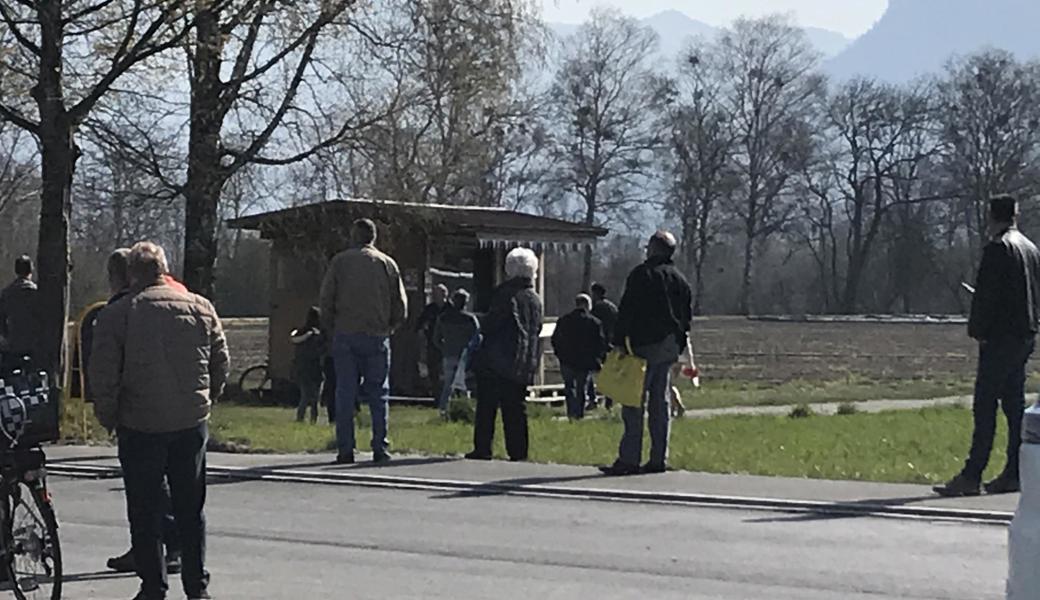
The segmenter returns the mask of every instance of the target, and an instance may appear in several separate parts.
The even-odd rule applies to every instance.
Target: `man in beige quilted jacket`
[[[182,545],[182,579],[188,599],[209,599],[205,554],[206,445],[211,404],[222,392],[228,376],[229,356],[221,322],[212,304],[204,298],[167,284],[168,267],[162,247],[143,241],[132,248],[128,263],[131,292],[102,311],[95,329],[90,371],[97,418],[104,427],[118,432],[119,454],[124,478],[134,557],[142,587],[135,600],[164,600],[168,587],[161,532],[163,480],[168,479],[177,529]]]

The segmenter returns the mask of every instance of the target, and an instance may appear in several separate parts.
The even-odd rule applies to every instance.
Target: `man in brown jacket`
[[[355,444],[354,408],[359,400],[367,402],[371,410],[373,435],[371,443],[374,462],[381,463],[391,460],[387,441],[390,361],[390,335],[405,322],[407,315],[407,296],[396,262],[375,247],[377,235],[375,224],[369,219],[360,219],[353,224],[351,234],[353,247],[333,258],[324,279],[320,294],[323,329],[333,334],[333,353],[336,375],[336,428],[338,451],[337,464],[353,464]]]
[[[118,431],[119,456],[123,472],[135,563],[142,585],[136,600],[165,599],[168,587],[161,535],[163,480],[168,479],[177,529],[182,545],[182,582],[188,599],[208,598],[209,575],[205,569],[205,520],[207,423],[212,401],[221,395],[228,376],[229,356],[219,317],[208,300],[170,286],[164,278],[168,270],[164,251],[154,243],[142,242],[134,246],[129,257],[130,293],[101,312],[95,329],[90,370],[97,419],[105,428]]]

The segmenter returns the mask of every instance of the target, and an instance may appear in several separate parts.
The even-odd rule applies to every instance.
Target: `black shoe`
[[[525,462],[528,460],[526,456],[522,457],[511,457],[509,458],[509,462]]]
[[[204,591],[199,594],[195,595],[188,595],[188,600],[212,600],[212,596],[208,592]]]
[[[108,559],[107,564],[108,568],[118,573],[132,573],[136,572],[136,564],[131,550],[128,550],[126,553],[120,556]]]
[[[180,574],[182,570],[182,560],[180,552],[167,552],[166,557],[166,566],[168,574]]]
[[[667,472],[667,468],[666,464],[662,463],[650,463],[648,462],[640,468],[640,472],[644,474],[658,474]]]
[[[464,459],[471,460],[488,461],[492,460],[492,454],[484,454],[474,451],[464,455]]]
[[[1001,475],[992,481],[985,484],[984,486],[986,493],[993,495],[1015,493],[1020,491],[1020,482],[1018,478],[1005,475]]]
[[[639,466],[631,465],[618,461],[610,465],[600,466],[599,469],[603,474],[610,476],[627,476],[640,474],[641,471]]]
[[[959,497],[976,496],[981,495],[980,482],[970,479],[961,473],[945,485],[932,487],[934,491],[941,496],[946,497]]]
[[[384,451],[384,452],[373,453],[373,463],[378,464],[386,464],[392,461],[393,457],[390,453]]]
[[[133,600],[165,600],[165,596],[157,596],[149,595],[142,591],[141,591],[136,595],[134,596]]]
[[[349,454],[339,454],[336,459],[334,464],[341,465],[351,464],[355,464],[355,459],[353,453]]]

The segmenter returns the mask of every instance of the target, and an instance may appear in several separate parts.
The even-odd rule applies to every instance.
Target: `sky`
[[[792,13],[801,25],[825,28],[839,32],[849,37],[856,37],[866,32],[884,12],[889,0],[543,0],[543,17],[549,22],[579,23],[585,20],[591,8],[597,5],[611,6],[635,17],[646,17],[668,10],[678,10],[693,18],[716,26],[725,25],[740,16],[759,16],[772,13]]]

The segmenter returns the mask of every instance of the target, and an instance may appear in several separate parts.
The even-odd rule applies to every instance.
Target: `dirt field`
[[[826,323],[779,322],[758,321],[732,317],[698,319],[695,323],[693,339],[701,367],[714,378],[762,381],[788,381],[792,380],[831,381],[855,377],[884,380],[972,378],[976,351],[962,324]],[[226,325],[236,373],[265,360],[267,327],[265,319],[229,319]],[[1034,363],[1034,371],[1040,369],[1040,364]]]

